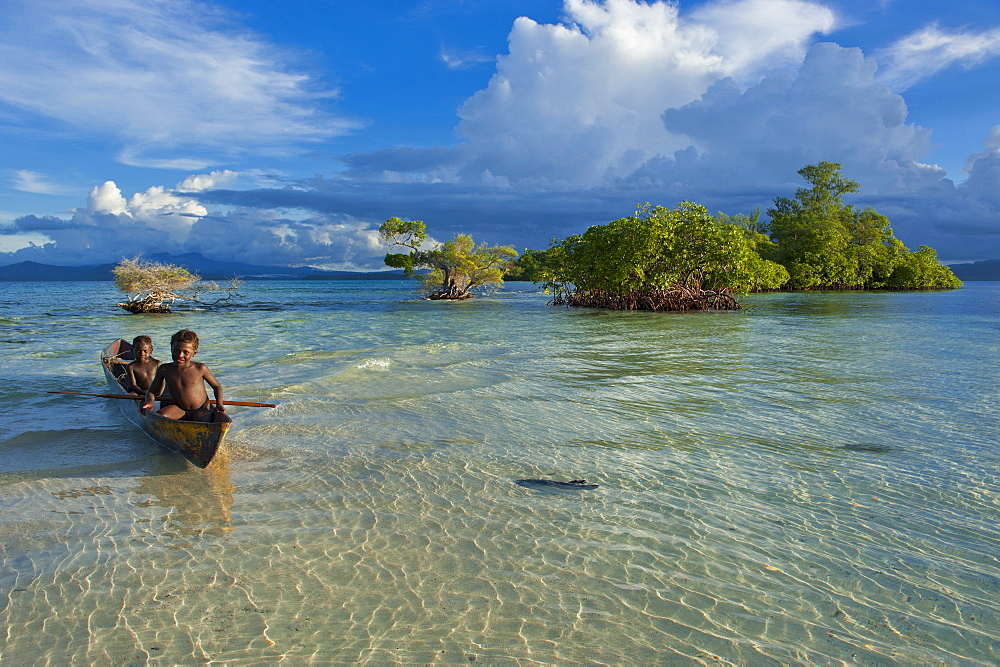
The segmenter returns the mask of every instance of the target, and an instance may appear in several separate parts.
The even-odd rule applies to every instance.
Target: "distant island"
[[[366,272],[336,271],[325,271],[310,267],[285,267],[247,264],[213,260],[196,253],[177,255],[158,253],[147,258],[154,261],[180,266],[208,280],[226,280],[233,277],[238,277],[245,281],[256,280],[404,280],[403,272],[398,270]],[[116,265],[111,263],[98,265],[72,266],[49,265],[31,261],[0,266],[0,282],[59,281],[114,281],[112,269]]]
[[[993,259],[969,263],[955,264],[948,265],[958,278],[964,281],[1000,281],[1000,259]]]

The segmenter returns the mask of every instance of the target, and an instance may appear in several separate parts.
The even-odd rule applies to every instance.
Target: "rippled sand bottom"
[[[513,484],[526,464],[514,457],[493,457],[469,443],[450,441],[431,453],[347,454],[333,460],[304,453],[264,452],[234,444],[228,458],[200,471],[165,454],[147,477],[45,480],[48,500],[33,487],[10,510],[28,520],[4,523],[4,545],[17,559],[5,562],[4,663],[265,662],[553,662],[646,663],[676,659],[749,663],[995,661],[998,649],[1000,581],[984,573],[996,567],[995,552],[956,549],[978,529],[961,523],[911,541],[909,510],[895,512],[893,490],[874,498],[871,486],[844,481],[837,494],[809,489],[819,479],[810,472],[761,483],[750,458],[698,456],[698,464],[682,453],[634,458],[630,479],[601,474],[593,491],[538,491]],[[581,469],[603,461],[606,472],[622,472],[626,457],[605,453],[576,460]],[[243,440],[274,435],[270,427]]]
[[[402,663],[809,664],[1000,664],[1000,467],[996,371],[1000,364],[1000,288],[942,294],[763,294],[753,313],[677,317],[552,309],[532,290],[454,305],[409,301],[386,287],[379,301],[355,286],[283,284],[257,286],[263,307],[156,319],[25,310],[18,303],[10,334],[0,342],[0,373],[0,664]],[[239,409],[221,457],[201,471],[144,438],[106,400],[55,397],[46,390],[102,391],[96,353],[116,335],[150,333],[158,341],[193,320],[206,343],[200,354],[227,387],[227,397],[278,403],[276,410]],[[586,490],[517,485],[523,479],[586,480],[598,487]],[[82,300],[93,288],[64,287]]]

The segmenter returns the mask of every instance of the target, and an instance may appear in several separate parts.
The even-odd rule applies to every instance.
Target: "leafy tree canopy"
[[[419,275],[429,299],[469,299],[474,292],[496,288],[503,284],[504,275],[511,269],[518,254],[512,246],[489,246],[485,244],[476,245],[470,235],[458,234],[451,240],[426,250],[420,246],[427,240],[426,225],[421,221],[404,221],[396,216],[387,220],[379,229],[382,242],[411,249],[409,253],[388,253],[384,260],[387,265],[396,268],[402,268],[407,276],[417,275],[418,270],[426,270]]]
[[[653,310],[680,310],[710,308],[739,308],[731,293],[763,289],[776,289],[789,277],[782,267],[759,256],[758,246],[769,244],[767,237],[754,229],[755,220],[745,215],[736,225],[724,216],[712,216],[704,206],[683,201],[674,210],[648,204],[638,207],[635,215],[588,228],[584,234],[572,236],[552,246],[543,256],[537,257],[536,275],[556,294],[556,301],[577,305],[604,305],[608,307]]]
[[[770,221],[767,227],[773,245],[763,254],[785,266],[790,276],[787,287],[793,289],[927,289],[960,287],[961,283],[947,267],[934,260],[938,268],[932,271],[926,268],[929,256],[925,253],[916,258],[894,235],[887,218],[869,207],[859,210],[843,202],[843,195],[859,191],[859,184],[843,177],[840,163],[824,162],[802,168],[799,173],[812,187],[797,189],[794,199],[779,197],[774,200],[774,207],[767,211]],[[904,273],[893,276],[898,269]]]

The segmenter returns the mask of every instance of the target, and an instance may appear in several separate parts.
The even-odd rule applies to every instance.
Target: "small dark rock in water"
[[[597,484],[587,484],[583,479],[566,482],[542,479],[518,479],[515,483],[523,487],[541,490],[587,490],[599,488]]]

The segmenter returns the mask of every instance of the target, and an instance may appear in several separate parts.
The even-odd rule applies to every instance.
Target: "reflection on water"
[[[198,537],[204,535],[223,537],[232,531],[232,510],[234,485],[230,481],[230,470],[227,455],[223,449],[206,469],[200,469],[190,465],[180,457],[158,456],[147,474],[140,478],[138,486],[133,489],[134,493],[150,497],[145,500],[138,500],[133,503],[138,508],[160,507],[166,511],[159,519],[164,536]]]

